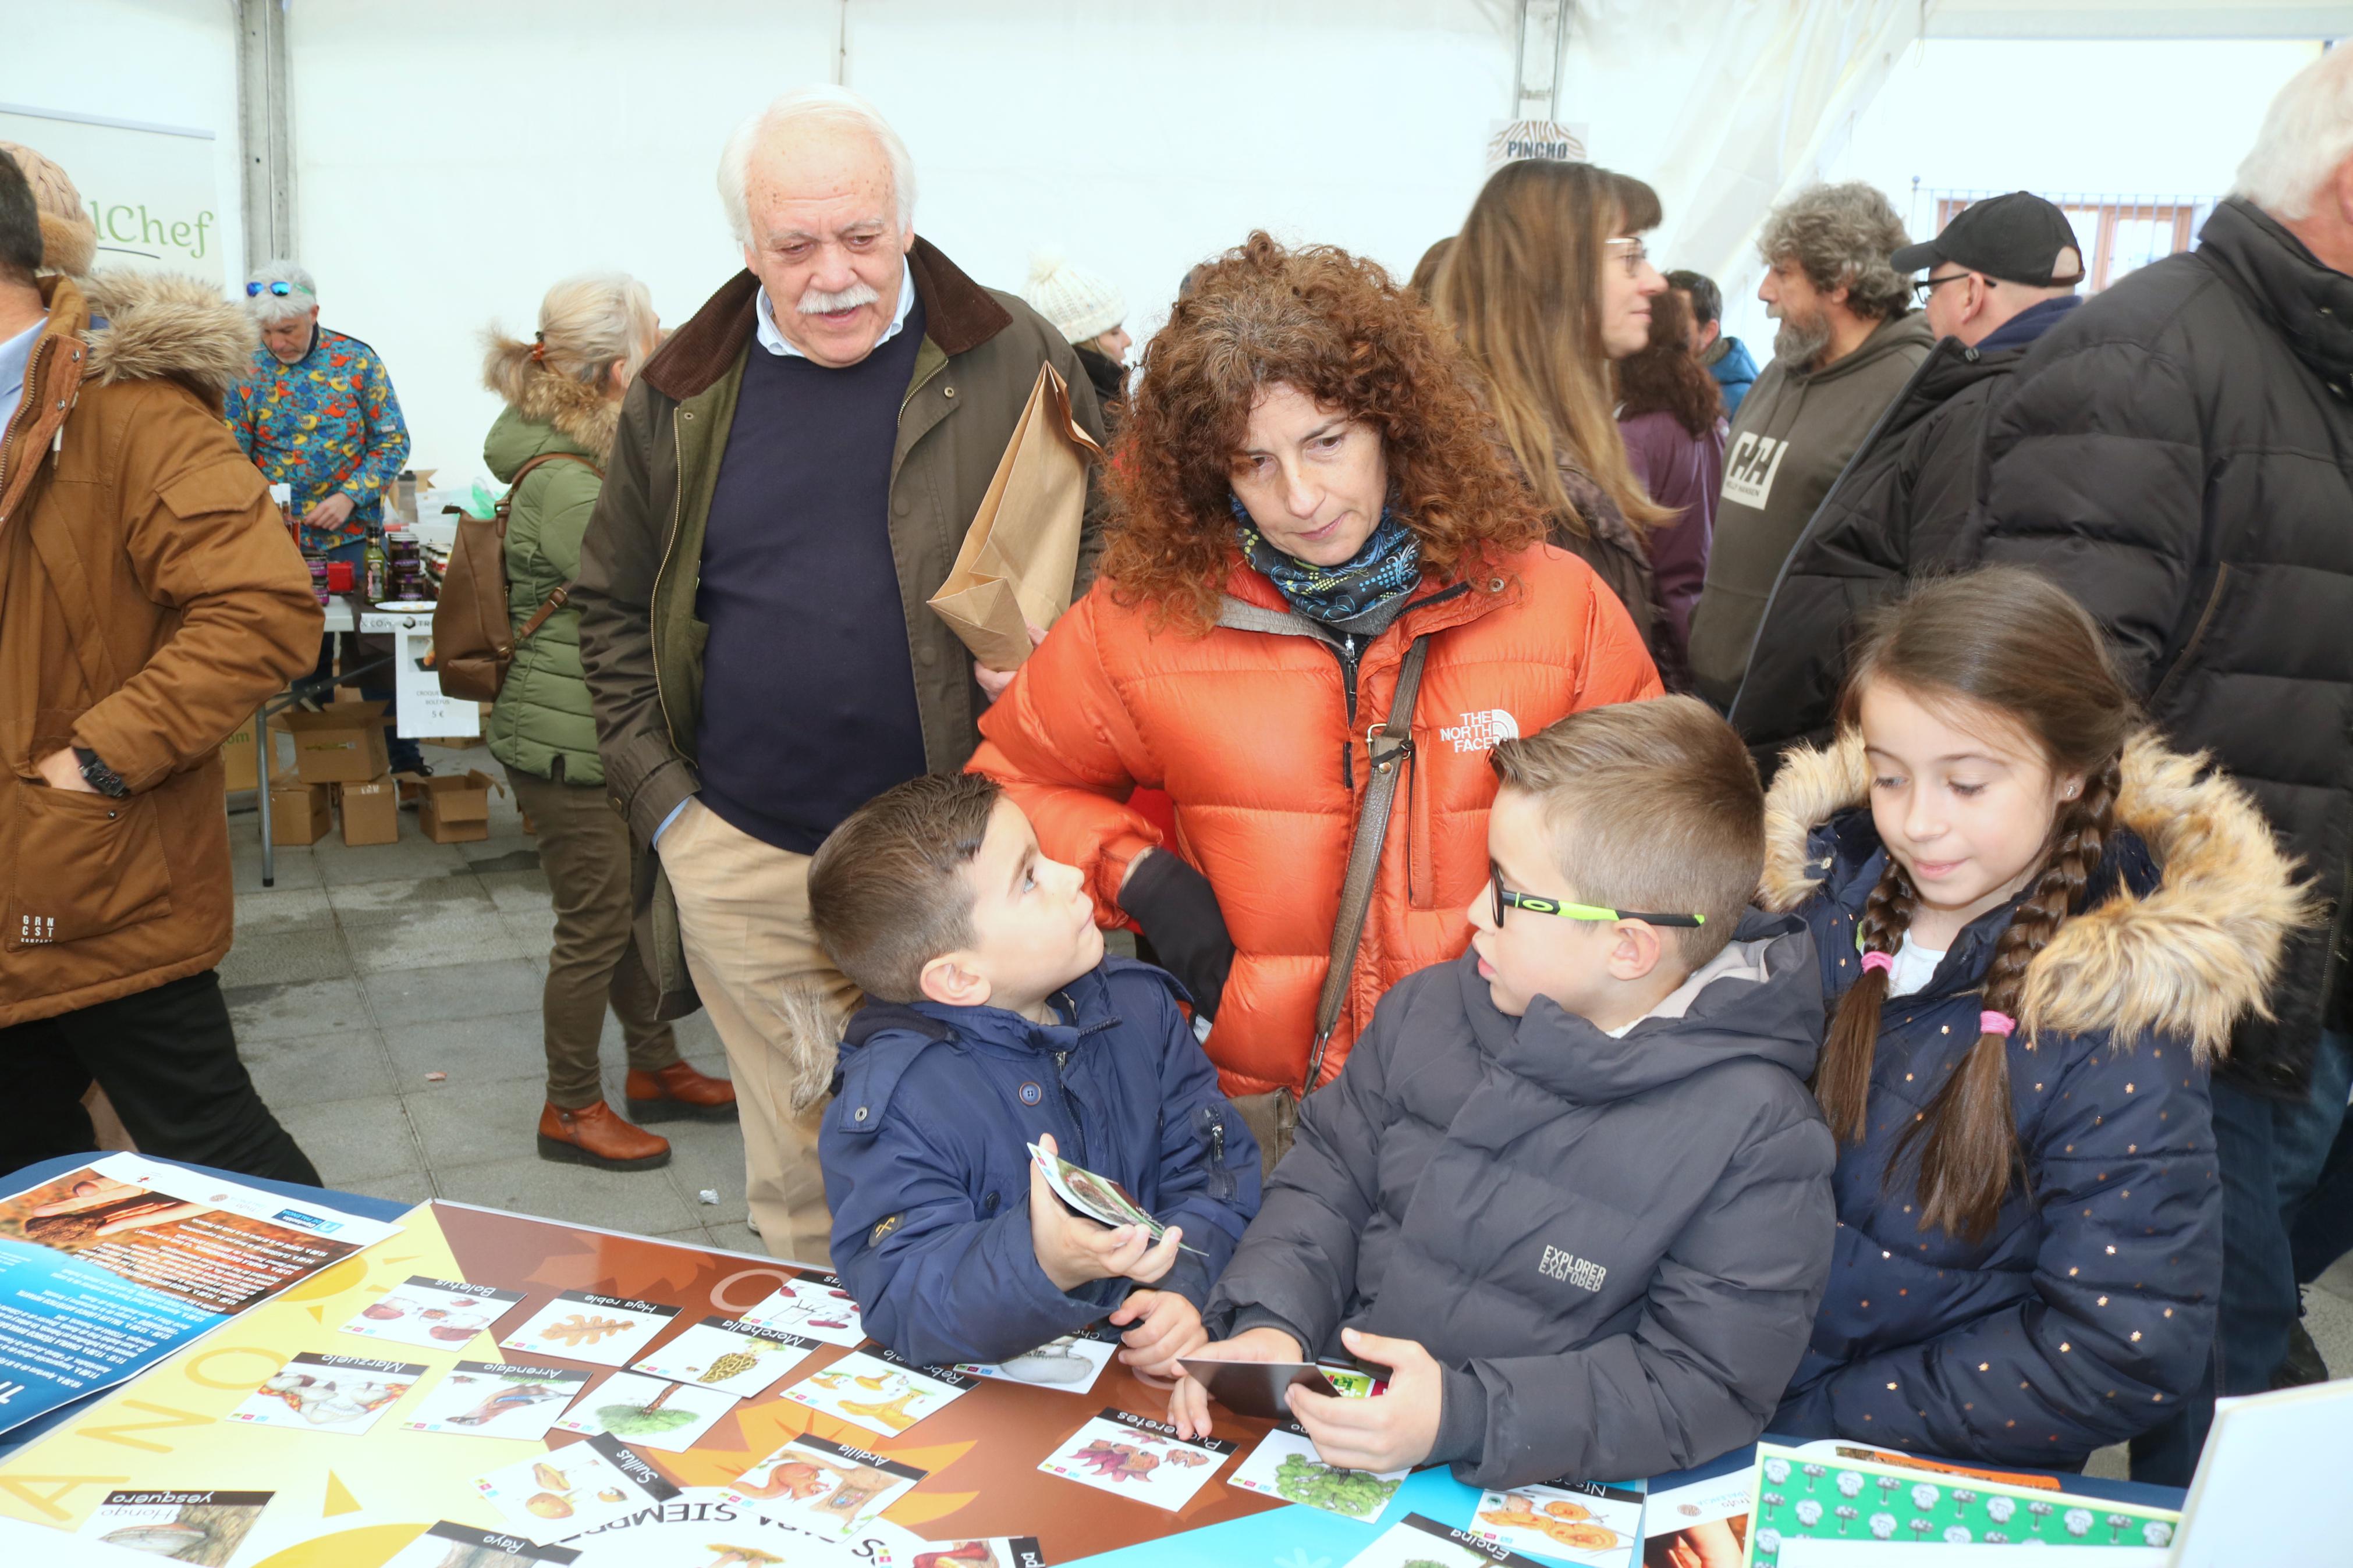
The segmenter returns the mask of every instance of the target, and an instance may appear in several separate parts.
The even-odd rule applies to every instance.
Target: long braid
[[[1865,1132],[1869,1089],[1882,1010],[1888,993],[1889,973],[1883,965],[1867,965],[1843,996],[1831,1026],[1814,1079],[1815,1096],[1835,1137],[1844,1142],[1860,1142]],[[1893,956],[1910,924],[1916,899],[1915,890],[1900,863],[1891,854],[1857,923],[1860,951]]]
[[[1916,1141],[1920,1146],[1918,1190],[1922,1229],[1936,1226],[1974,1242],[1990,1233],[2021,1160],[2008,1074],[2008,1029],[1984,1031],[1925,1111],[1898,1138],[1892,1167]],[[1997,945],[1980,991],[1985,1013],[2015,1020],[2030,963],[2078,909],[2114,826],[2115,805],[2121,788],[2121,757],[2085,778],[2082,795],[2058,816],[2045,865]]]

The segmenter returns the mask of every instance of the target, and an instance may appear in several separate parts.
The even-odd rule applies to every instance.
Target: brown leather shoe
[[[567,1110],[550,1103],[544,1105],[537,1133],[538,1152],[543,1159],[624,1171],[653,1169],[669,1163],[672,1153],[667,1140],[630,1124],[601,1100],[578,1110]]]
[[[737,1120],[736,1095],[731,1080],[703,1075],[682,1059],[653,1073],[632,1068],[628,1075],[624,1090],[630,1113],[640,1123],[688,1119],[723,1121]]]

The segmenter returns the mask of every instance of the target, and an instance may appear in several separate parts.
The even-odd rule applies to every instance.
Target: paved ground
[[[611,1173],[540,1160],[533,1141],[544,1090],[540,1000],[552,922],[548,888],[511,799],[494,795],[489,840],[458,847],[429,844],[405,811],[399,844],[347,849],[334,832],[315,847],[279,850],[276,888],[261,889],[257,827],[250,809],[231,818],[237,881],[237,942],[221,971],[244,1053],[261,1091],[334,1187],[410,1201],[437,1197],[762,1254],[760,1239],[746,1228],[740,1139],[733,1124],[667,1123],[657,1130],[674,1142],[673,1163],[659,1172]],[[2348,1258],[2308,1294],[2307,1324],[2333,1369],[2353,1374],[2353,1258]],[[724,1074],[723,1051],[701,1015],[678,1025],[681,1051],[703,1071]],[[497,770],[483,750],[427,750],[436,771]],[[621,1106],[623,1068],[617,1029],[608,1016],[605,1055],[607,1099]],[[2124,1475],[2122,1448],[2094,1457],[2093,1474]]]

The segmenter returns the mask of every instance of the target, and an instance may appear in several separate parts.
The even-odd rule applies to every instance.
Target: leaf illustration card
[[[782,1391],[784,1397],[886,1437],[896,1436],[976,1386],[974,1379],[949,1368],[913,1364],[886,1349],[870,1352],[856,1351]]]
[[[739,1402],[734,1394],[631,1373],[616,1373],[585,1395],[554,1424],[555,1428],[592,1436],[607,1432],[632,1445],[665,1452],[685,1452]]]
[[[1178,1439],[1172,1426],[1107,1408],[1085,1425],[1038,1467],[1040,1471],[1172,1511],[1182,1509],[1215,1475],[1219,1466],[1239,1448],[1236,1443],[1215,1438]]]
[[[1076,1212],[1108,1226],[1141,1225],[1156,1243],[1168,1228],[1152,1216],[1118,1181],[1077,1165],[1035,1144],[1029,1144],[1029,1152],[1058,1196]],[[1180,1242],[1178,1249],[1204,1256],[1199,1249]]]
[[[384,1568],[532,1568],[538,1563],[561,1568],[576,1563],[582,1553],[575,1548],[536,1542],[517,1534],[444,1521],[435,1524],[386,1563]]]
[[[416,1275],[391,1289],[341,1327],[343,1332],[432,1349],[448,1350],[463,1346],[525,1299],[522,1292]]]
[[[638,1353],[679,1314],[679,1308],[579,1291],[563,1291],[500,1343],[530,1357],[550,1357],[618,1368]]]
[[[804,1272],[797,1274],[741,1316],[740,1321],[754,1327],[779,1330],[820,1342],[855,1348],[867,1339],[859,1306],[838,1276],[828,1273]]]
[[[481,1496],[517,1530],[537,1541],[560,1541],[640,1509],[668,1502],[680,1490],[614,1436],[603,1435],[495,1470],[474,1482]]]
[[[1543,1568],[1531,1559],[1464,1531],[1453,1529],[1418,1513],[1411,1513],[1382,1533],[1370,1546],[1349,1560],[1344,1568],[1487,1568],[1491,1564],[1502,1564],[1505,1568]]]
[[[1113,1359],[1120,1342],[1118,1331],[1102,1325],[1061,1337],[1024,1354],[997,1363],[956,1363],[955,1370],[973,1376],[1056,1388],[1079,1394],[1089,1392],[1106,1364]]]
[[[771,1518],[836,1539],[846,1539],[875,1520],[892,1503],[927,1477],[928,1471],[872,1453],[802,1434],[760,1461],[726,1488],[730,1497],[756,1505]]]
[[[592,1375],[581,1370],[503,1363],[460,1361],[417,1401],[400,1426],[406,1430],[522,1439],[540,1439]]]
[[[104,1544],[185,1563],[227,1563],[275,1494],[271,1491],[111,1491],[77,1532]]]
[[[1511,1549],[1592,1568],[1624,1568],[1640,1546],[1645,1494],[1640,1482],[1608,1485],[1561,1480],[1484,1493],[1469,1529],[1472,1533]]]
[[[632,1370],[675,1381],[721,1389],[742,1398],[759,1394],[820,1347],[818,1342],[778,1330],[761,1330],[733,1320],[710,1316],[635,1363]]]
[[[246,1424],[354,1435],[364,1433],[429,1370],[426,1365],[308,1352],[295,1355],[227,1417]]]
[[[1341,1469],[1324,1463],[1303,1428],[1293,1421],[1274,1426],[1228,1479],[1228,1484],[1262,1495],[1318,1508],[1347,1518],[1368,1521],[1378,1518],[1411,1468],[1379,1473]]]

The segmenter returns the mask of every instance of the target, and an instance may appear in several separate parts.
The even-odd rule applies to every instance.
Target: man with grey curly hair
[[[1886,196],[1865,183],[1810,186],[1771,212],[1757,244],[1768,269],[1757,296],[1780,323],[1773,359],[1743,400],[1731,426],[1714,550],[1691,626],[1691,665],[1699,691],[1721,707],[1729,706],[1745,674],[1763,612],[1787,556],[1850,458],[1934,344],[1934,333],[1908,303],[1912,290],[1891,259],[1910,239]]]

